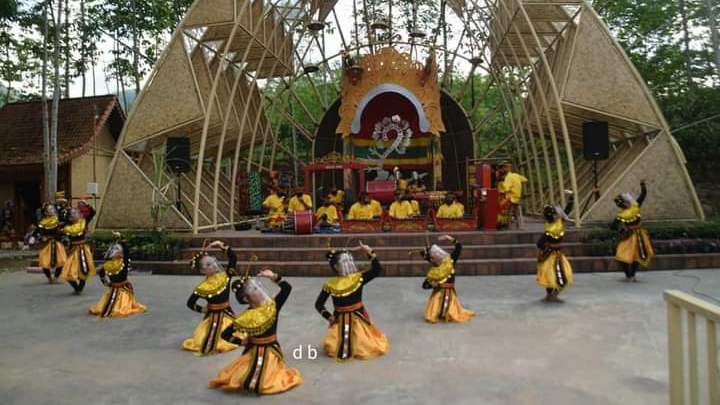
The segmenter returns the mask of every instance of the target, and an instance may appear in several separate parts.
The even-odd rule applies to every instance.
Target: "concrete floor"
[[[498,404],[527,405],[667,404],[666,315],[661,291],[668,288],[720,295],[720,271],[716,270],[642,273],[640,284],[619,283],[617,274],[582,274],[564,295],[565,305],[539,303],[542,293],[531,276],[459,277],[458,290],[464,305],[479,312],[471,323],[460,325],[428,325],[420,317],[428,295],[418,278],[379,278],[366,287],[365,302],[375,321],[391,340],[391,352],[383,358],[339,364],[321,354],[317,359],[292,359],[293,348],[310,345],[320,351],[327,323],[312,308],[322,280],[314,278],[289,278],[295,289],[281,315],[279,336],[290,366],[299,368],[305,379],[303,386],[282,395],[262,398],[207,389],[207,382],[218,370],[241,353],[235,352],[201,358],[179,349],[181,341],[190,335],[200,317],[185,307],[185,300],[199,277],[133,275],[139,301],[149,306],[148,314],[120,320],[98,320],[86,314],[87,309],[101,294],[104,288],[94,279],[81,297],[72,296],[68,285],[45,285],[43,276],[16,272],[0,274],[0,404],[290,404]]]

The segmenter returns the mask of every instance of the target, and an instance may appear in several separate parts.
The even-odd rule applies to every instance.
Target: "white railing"
[[[701,398],[700,377],[705,378],[707,383],[707,395],[702,395],[702,398],[707,398],[709,402],[702,402],[713,405],[720,405],[720,383],[718,379],[718,355],[717,326],[720,321],[720,307],[691,295],[675,290],[666,290],[663,295],[667,304],[668,330],[670,397],[670,405],[698,405]],[[704,353],[706,357],[707,374],[701,372],[699,366],[699,360],[703,354],[698,354],[698,329],[697,320],[698,316],[705,319],[706,345]],[[683,311],[686,312],[687,328],[683,329]],[[685,372],[686,361],[683,351],[687,347],[687,379]],[[687,337],[686,346],[684,340],[684,330]]]

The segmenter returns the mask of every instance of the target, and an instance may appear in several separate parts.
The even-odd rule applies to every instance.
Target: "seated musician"
[[[269,227],[274,228],[283,226],[286,217],[285,210],[285,196],[284,192],[280,191],[273,187],[269,196],[263,201],[262,205],[268,212],[268,216],[267,223]]]
[[[436,216],[437,218],[448,219],[463,218],[464,214],[464,207],[461,203],[456,200],[456,196],[452,193],[448,193],[445,197],[442,205],[438,208]]]
[[[421,215],[420,206],[418,201],[414,196],[410,189],[406,189],[404,193],[403,200],[407,201],[410,205],[412,209],[412,216],[419,216]]]
[[[409,201],[408,201],[403,198],[404,194],[401,190],[396,190],[395,195],[395,201],[390,205],[389,210],[389,214],[391,218],[400,220],[412,218],[413,214],[413,209]]]
[[[347,217],[348,220],[372,220],[382,215],[382,208],[379,202],[371,198],[367,192],[360,193],[360,199],[350,207]],[[379,212],[377,211],[379,206]]]
[[[329,194],[324,198],[322,206],[318,208],[315,214],[315,229],[320,230],[327,230],[339,227],[339,217],[337,207],[332,202],[332,194]]]
[[[297,188],[294,195],[290,199],[288,203],[288,213],[292,213],[296,211],[312,211],[313,208],[312,199],[309,194],[305,194],[301,188]]]

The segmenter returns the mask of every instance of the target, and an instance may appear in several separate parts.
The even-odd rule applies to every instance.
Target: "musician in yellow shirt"
[[[267,223],[269,227],[274,228],[279,227],[283,225],[286,217],[285,210],[285,196],[283,192],[272,188],[269,196],[263,201],[262,205],[268,212],[268,216]]]
[[[333,186],[328,196],[329,199],[331,204],[338,205],[336,206],[342,207],[344,203],[344,191],[336,189],[338,188]]]
[[[436,216],[437,218],[448,219],[462,218],[464,215],[464,205],[457,201],[455,195],[449,192],[445,197],[442,205],[438,209]]]
[[[404,193],[404,195],[403,199],[409,203],[412,209],[412,216],[419,216],[421,215],[420,206],[418,201],[414,196],[410,189],[406,189]]]
[[[407,219],[413,216],[413,210],[410,202],[403,199],[403,192],[398,189],[395,193],[395,201],[390,205],[389,210],[389,214],[391,218],[396,219]]]
[[[382,208],[379,202],[371,199],[367,193],[365,192],[360,194],[360,200],[355,203],[351,206],[347,216],[348,220],[371,220],[382,215]],[[379,206],[379,212],[377,211]]]
[[[302,189],[297,189],[294,195],[290,199],[288,205],[288,213],[292,213],[296,211],[312,211],[313,207],[312,198],[307,194],[303,193]]]
[[[331,203],[332,199],[332,195],[327,195],[324,199],[323,205],[317,209],[315,215],[316,229],[327,230],[339,226],[339,217],[337,207]]]
[[[499,228],[504,228],[508,227],[511,221],[512,217],[518,215],[517,211],[522,198],[523,183],[528,182],[527,178],[517,173],[512,173],[510,163],[505,163],[499,167],[498,172],[499,181],[497,186],[500,194],[499,201],[499,210],[497,223]]]

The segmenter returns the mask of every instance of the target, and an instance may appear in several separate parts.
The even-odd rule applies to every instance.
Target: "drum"
[[[297,234],[311,234],[313,229],[312,225],[313,217],[312,211],[306,210],[308,211],[296,211],[288,215],[285,222],[284,231],[287,232]]]

